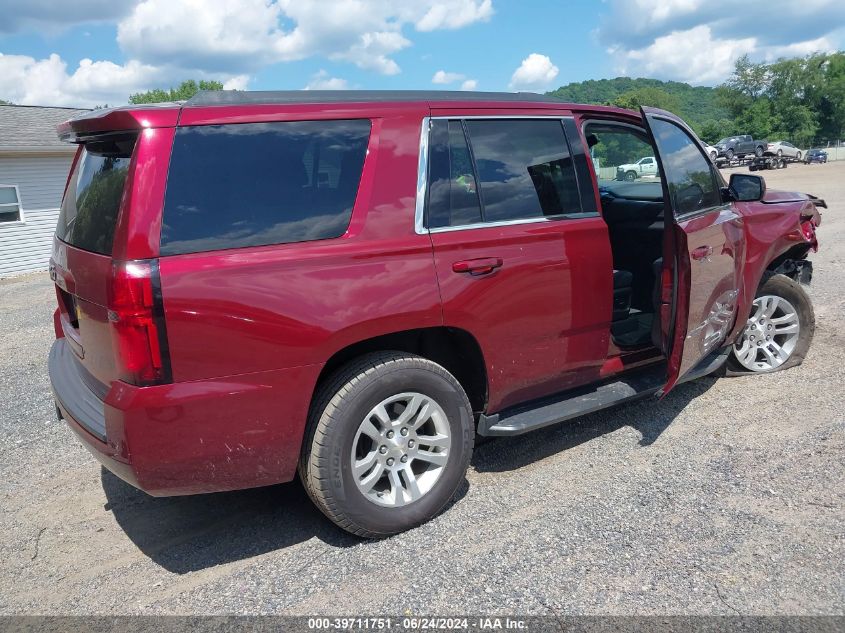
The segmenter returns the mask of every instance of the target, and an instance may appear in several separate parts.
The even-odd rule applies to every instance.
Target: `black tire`
[[[757,157],[761,157],[763,155],[764,151],[763,147],[762,146],[758,146],[755,148],[755,152],[754,152]]]
[[[710,152],[710,157],[712,162],[713,161],[715,163],[718,157],[717,152],[713,151],[714,152]]]
[[[450,501],[463,481],[472,455],[475,431],[471,406],[461,384],[443,367],[425,358],[402,352],[378,352],[363,356],[342,367],[319,387],[312,404],[299,465],[300,477],[309,496],[323,513],[340,527],[358,536],[377,538],[392,535],[420,525],[437,515]],[[383,507],[368,500],[356,485],[352,473],[352,445],[359,426],[371,409],[384,399],[408,391],[419,392],[435,400],[446,414],[452,437],[449,458],[434,486],[418,500],[400,507]]]
[[[759,372],[755,372],[746,368],[737,360],[733,348],[729,356],[726,367],[726,375],[730,376],[745,375],[756,373],[769,373],[786,369],[799,365],[803,362],[812,342],[815,328],[815,319],[813,307],[809,297],[799,283],[784,275],[767,273],[764,277],[754,298],[766,295],[773,295],[782,297],[794,306],[797,312],[799,320],[799,337],[794,349],[786,362],[776,368]]]
[[[777,152],[778,157],[779,157],[783,156],[783,152],[782,149],[779,149]]]
[[[800,151],[797,153],[796,160],[799,161],[802,159],[802,154]]]
[[[735,154],[733,149],[728,149],[725,154],[725,156],[728,161],[732,161],[734,157]]]
[[[625,181],[627,181],[631,182],[636,180],[638,175],[637,176],[637,172],[631,170],[626,172],[624,177]]]

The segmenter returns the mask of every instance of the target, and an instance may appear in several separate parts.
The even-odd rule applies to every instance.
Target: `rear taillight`
[[[165,383],[172,381],[164,320],[164,312],[160,289],[160,280],[157,260],[137,260],[125,262],[114,262],[109,290],[108,307],[108,316],[112,329],[117,370],[120,379],[131,384],[142,386]]]

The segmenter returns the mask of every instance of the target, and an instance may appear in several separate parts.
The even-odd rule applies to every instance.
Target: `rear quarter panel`
[[[351,222],[346,234],[338,239],[162,257],[160,267],[174,380],[185,381],[324,363],[333,353],[356,341],[399,330],[440,325],[442,320],[429,236],[414,234],[414,213],[420,124],[425,112],[418,107],[390,108],[389,118],[370,109],[365,116],[344,109],[344,117],[372,116],[372,132]],[[285,116],[276,114],[275,120],[285,120]],[[208,116],[202,122],[216,122]]]

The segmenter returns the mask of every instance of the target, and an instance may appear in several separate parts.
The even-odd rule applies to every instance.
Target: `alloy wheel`
[[[756,372],[772,371],[787,361],[795,348],[799,338],[800,326],[798,312],[792,304],[782,297],[774,295],[765,295],[754,300],[751,315],[742,333],[734,345],[733,353],[738,362],[747,369]]]
[[[352,470],[356,487],[368,500],[381,506],[400,507],[418,500],[431,490],[444,471],[450,454],[451,430],[447,416],[439,404],[428,396],[413,391],[388,397],[373,407],[361,423],[352,444]]]

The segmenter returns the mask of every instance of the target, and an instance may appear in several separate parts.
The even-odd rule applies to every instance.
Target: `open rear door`
[[[731,203],[723,199],[722,189],[725,183],[707,156],[700,141],[685,123],[670,113],[652,108],[641,108],[643,119],[655,145],[666,205],[664,216],[665,223],[663,279],[659,310],[663,346],[668,358],[668,379],[663,391],[664,395],[677,384],[697,373],[723,346],[735,320],[741,267],[745,255],[742,218]]]

